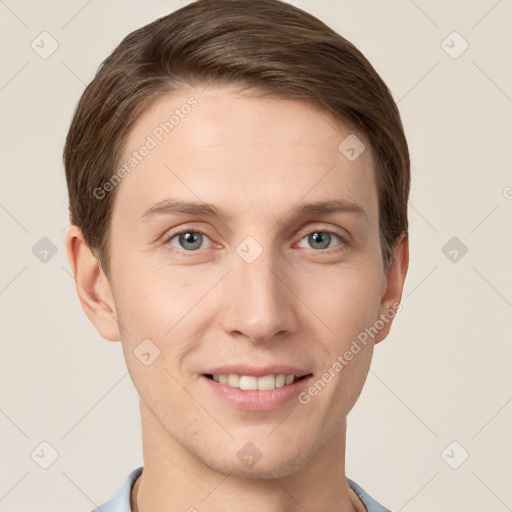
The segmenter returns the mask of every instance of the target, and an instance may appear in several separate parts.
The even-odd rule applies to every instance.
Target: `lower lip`
[[[203,375],[201,379],[212,391],[232,406],[238,409],[250,411],[271,411],[281,407],[294,398],[296,399],[299,393],[306,387],[311,375],[307,376],[302,379],[291,384],[287,385],[268,391],[245,390],[221,384]]]

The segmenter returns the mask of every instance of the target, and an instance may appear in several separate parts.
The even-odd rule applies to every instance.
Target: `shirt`
[[[142,472],[144,466],[140,466],[132,471],[125,480],[113,498],[103,504],[90,512],[132,512],[130,505],[130,496],[132,487],[136,479]],[[348,485],[357,495],[363,503],[366,508],[367,512],[392,512],[380,504],[371,497],[366,491],[353,481],[347,478]]]

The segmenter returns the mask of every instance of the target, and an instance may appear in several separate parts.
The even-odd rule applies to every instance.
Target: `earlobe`
[[[389,333],[393,320],[397,312],[397,308],[399,307],[409,263],[409,250],[408,237],[407,233],[402,233],[395,242],[389,268],[386,277],[386,289],[382,297],[379,310],[379,319],[384,325],[379,331],[374,340],[376,344],[386,338]]]
[[[102,337],[110,341],[120,341],[120,334],[115,303],[110,284],[96,257],[87,244],[80,228],[71,224],[66,233],[65,240],[66,250],[69,263],[74,277],[76,290],[83,309],[88,317]]]

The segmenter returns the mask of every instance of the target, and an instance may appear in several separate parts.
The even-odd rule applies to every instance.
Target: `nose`
[[[223,305],[220,310],[222,325],[225,332],[232,337],[237,337],[255,343],[270,343],[295,331],[297,326],[296,306],[289,277],[290,273],[286,271],[282,262],[278,262],[270,249],[265,249],[257,259],[249,263],[237,254],[233,254],[234,263],[232,269],[223,281],[222,301]]]

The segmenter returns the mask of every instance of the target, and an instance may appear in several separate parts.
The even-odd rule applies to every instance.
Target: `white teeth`
[[[251,376],[241,376],[239,380],[239,388],[243,390],[257,390],[258,388],[258,383],[259,379],[257,377]]]
[[[293,383],[296,379],[293,374],[285,375],[286,374],[272,375],[267,375],[262,377],[258,377],[245,375],[230,374],[228,375],[213,375],[213,380],[221,384],[226,385],[244,390],[252,390],[269,391]]]
[[[227,378],[227,382],[228,386],[233,387],[241,387],[239,386],[240,382],[240,376],[236,374],[229,374]]]
[[[276,380],[274,376],[273,375],[269,375],[267,376],[261,377],[257,379],[257,389],[263,391],[273,390],[276,386]]]
[[[286,375],[282,374],[278,375],[277,375],[275,379],[275,387],[281,387],[285,385]]]

